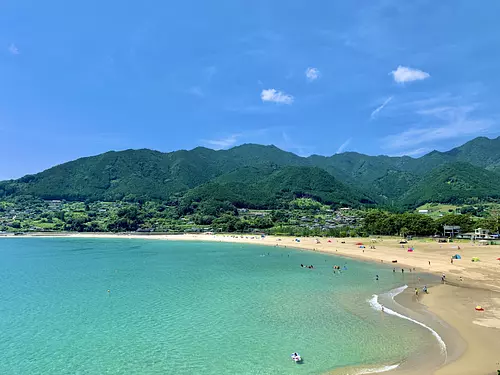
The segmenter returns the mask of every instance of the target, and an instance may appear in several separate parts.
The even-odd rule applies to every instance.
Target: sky
[[[435,149],[445,151],[478,136],[497,137],[500,133],[500,88],[499,1],[425,0],[304,1],[288,0],[217,1],[187,0],[179,2],[152,0],[134,1],[0,0],[0,180],[37,172],[63,162],[112,150],[148,148],[166,152],[202,146],[221,150],[245,143],[272,144],[302,156],[314,154],[327,155],[349,151],[375,155],[406,155],[417,157]]]

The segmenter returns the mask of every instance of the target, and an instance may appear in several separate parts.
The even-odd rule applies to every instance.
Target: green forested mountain
[[[286,208],[288,203],[296,198],[309,197],[326,204],[356,206],[360,204],[374,204],[375,202],[368,196],[338,181],[331,175],[324,170],[316,167],[302,167],[288,166],[282,168],[267,166],[259,167],[244,167],[223,175],[206,184],[204,184],[189,191],[184,198],[192,202],[199,202],[213,199],[219,201],[228,201],[239,207],[266,209]]]
[[[359,205],[376,203],[381,204],[401,205],[407,207],[430,201],[439,202],[463,201],[471,198],[486,199],[497,199],[500,168],[500,138],[492,139],[480,137],[447,152],[434,151],[420,158],[403,157],[371,156],[349,152],[328,157],[315,155],[305,158],[272,146],[249,144],[218,151],[200,147],[188,151],[184,150],[166,153],[144,149],[109,152],[96,156],[83,158],[59,165],[34,175],[29,175],[17,180],[0,182],[0,197],[31,195],[45,199],[88,200],[112,201],[117,200],[174,200],[188,205],[209,200],[232,203],[240,207],[277,207],[297,197],[307,196],[329,204]]]
[[[453,203],[460,203],[467,199],[476,198],[480,200],[500,198],[500,175],[482,168],[474,166],[472,164],[460,162],[454,162],[437,167],[414,184],[410,188],[401,198],[402,205],[410,207],[428,202]]]

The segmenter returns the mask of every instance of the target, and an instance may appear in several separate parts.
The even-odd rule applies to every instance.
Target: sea
[[[0,242],[0,374],[90,374],[215,374],[325,374],[342,367],[360,366],[389,369],[421,351],[422,345],[439,345],[431,331],[410,320],[381,311],[378,296],[405,286],[413,275],[394,272],[391,265],[370,263],[299,249],[231,243],[136,239],[38,238],[2,238]],[[304,358],[302,364],[295,364],[289,356],[296,351]],[[333,272],[333,265],[339,265],[342,270]],[[300,266],[313,265],[313,269]]]

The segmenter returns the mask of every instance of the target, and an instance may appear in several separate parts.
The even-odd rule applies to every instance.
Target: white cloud
[[[374,119],[377,115],[393,98],[393,96],[388,97],[383,103],[372,112],[370,117],[372,118],[370,119]]]
[[[190,88],[186,91],[190,94],[199,97],[204,97],[205,95],[202,89],[198,86],[195,86]]]
[[[294,102],[294,97],[281,91],[279,91],[275,89],[264,89],[261,93],[261,100],[264,102],[271,102],[290,105]]]
[[[344,151],[348,146],[352,140],[352,138],[347,139],[338,149],[337,148],[336,154],[340,154],[340,153],[344,152]]]
[[[396,70],[389,73],[392,74],[395,82],[399,83],[403,83],[426,79],[430,77],[430,74],[426,72],[417,69],[413,69],[408,67],[404,67],[400,65]]]
[[[14,55],[19,55],[20,53],[20,52],[16,45],[15,44],[11,44],[8,49],[11,54]]]
[[[305,74],[308,80],[311,82],[319,78],[320,76],[320,71],[316,68],[310,67],[306,70]]]
[[[234,134],[227,137],[219,139],[207,140],[202,141],[207,144],[216,149],[221,149],[228,148],[235,145],[237,143],[238,139],[241,135],[242,134]]]
[[[417,113],[423,116],[427,122],[435,123],[430,126],[415,126],[397,134],[393,134],[383,138],[383,142],[387,148],[391,149],[414,148],[414,147],[440,141],[467,136],[475,136],[484,132],[494,125],[494,121],[486,119],[470,119],[470,113],[474,111],[474,106],[461,106],[457,107],[451,106],[446,107],[439,107],[418,111]]]

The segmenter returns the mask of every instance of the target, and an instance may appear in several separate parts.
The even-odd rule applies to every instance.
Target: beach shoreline
[[[393,266],[399,273],[403,267],[406,272],[446,275],[446,284],[430,287],[430,294],[418,297],[418,301],[411,301],[414,285],[395,299],[398,303],[417,319],[424,319],[426,325],[432,325],[446,341],[448,351],[445,363],[438,364],[439,359],[429,357],[427,362],[434,362],[432,369],[416,360],[408,361],[389,372],[396,374],[422,374],[422,370],[439,375],[463,374],[468,375],[496,375],[496,370],[500,368],[500,285],[500,262],[496,260],[500,255],[500,246],[476,246],[472,244],[441,244],[434,242],[414,240],[402,245],[396,238],[379,238],[372,241],[366,238],[300,238],[298,243],[295,237],[223,234],[219,235],[195,234],[169,235],[144,234],[78,233],[34,233],[20,236],[1,236],[5,238],[47,237],[58,238],[102,238],[224,242],[257,244],[276,247],[315,251],[365,261],[382,263]],[[451,262],[451,256],[457,253],[464,259]],[[480,313],[474,309],[477,304],[483,306],[486,310]],[[482,262],[470,262],[471,257],[479,257]],[[413,252],[406,251],[409,246],[414,248]],[[330,374],[342,374],[342,372],[333,372]],[[362,242],[366,245],[355,245]]]

